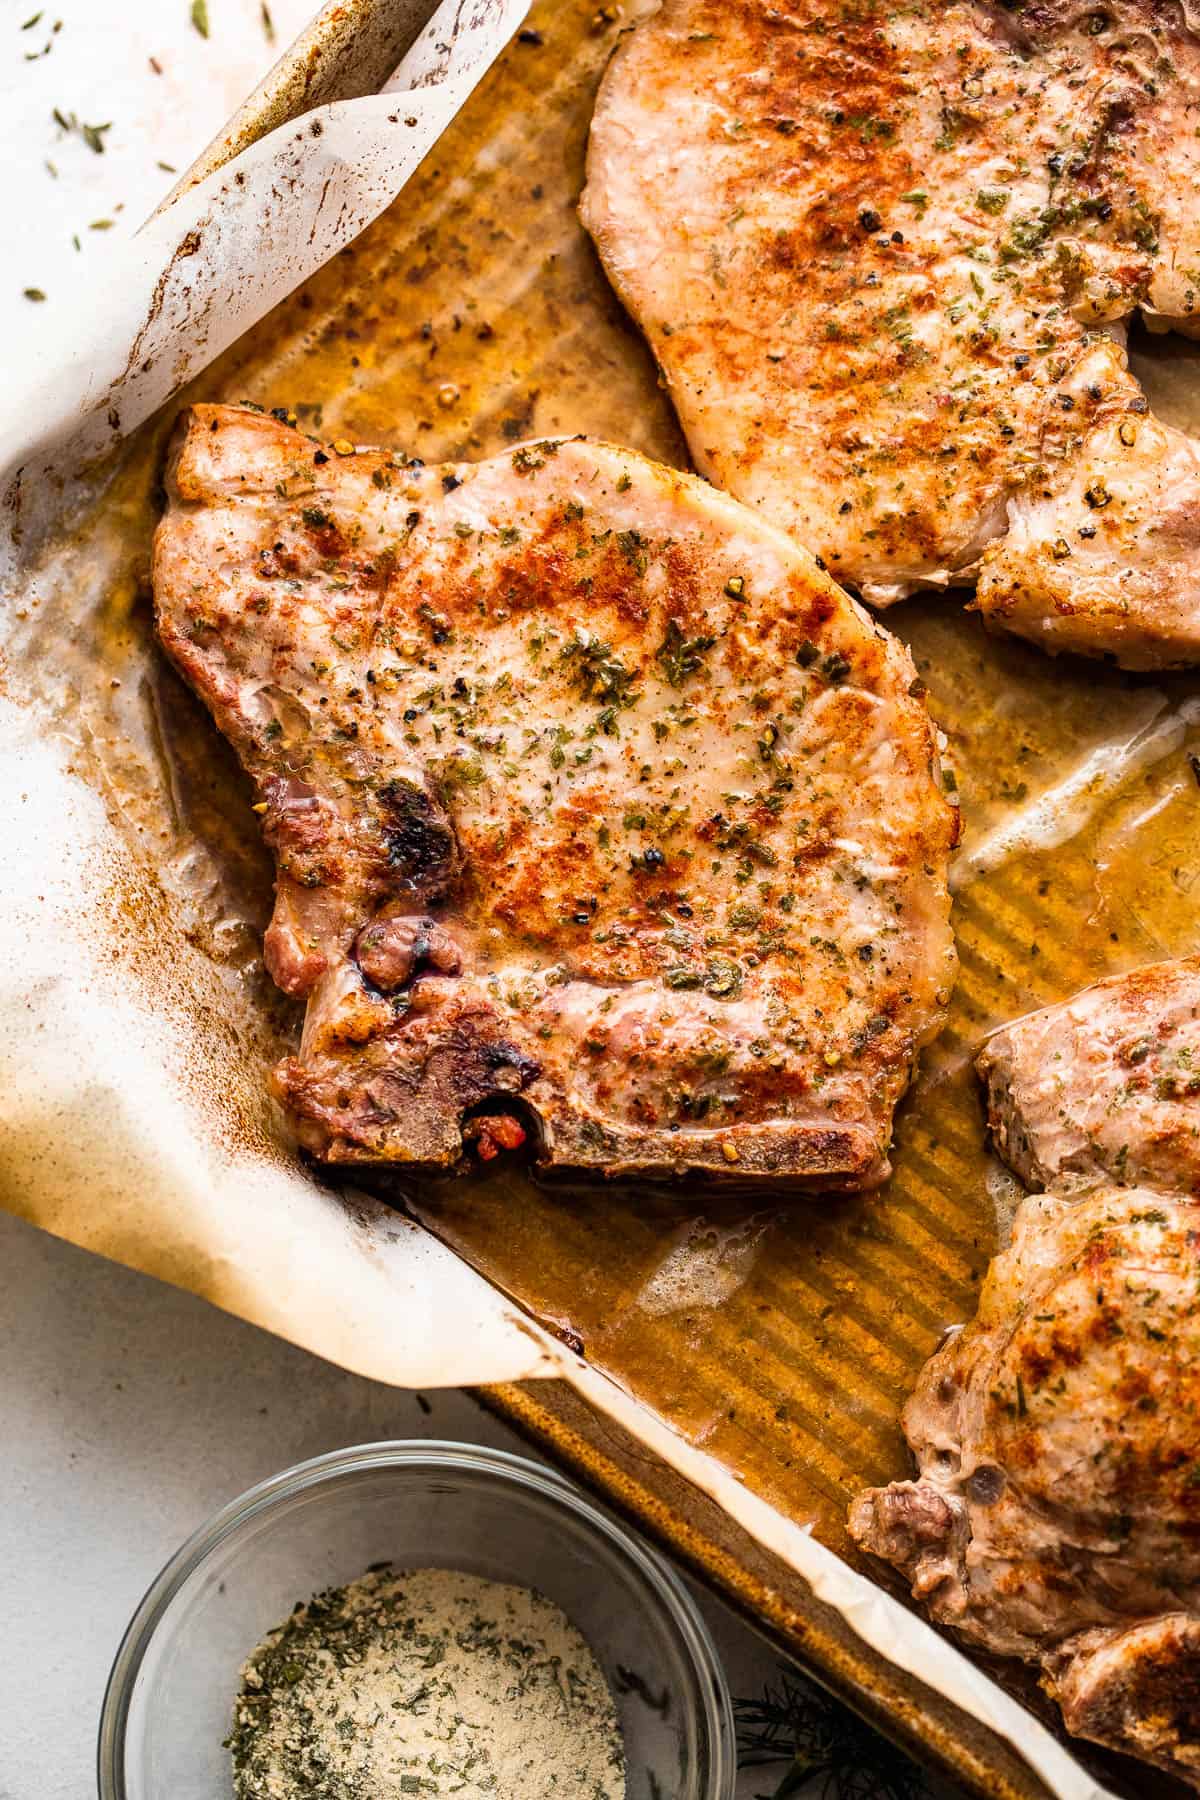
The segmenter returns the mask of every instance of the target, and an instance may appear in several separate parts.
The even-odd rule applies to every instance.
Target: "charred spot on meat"
[[[1124,356],[1124,320],[1138,310],[1153,328],[1200,334],[1200,144],[1194,128],[1200,41],[1189,9],[1152,0],[1117,0],[1101,12],[1056,0],[1030,7],[968,0],[909,10],[867,0],[831,21],[823,0],[666,0],[618,48],[601,88],[593,121],[582,213],[616,289],[646,333],[671,391],[697,467],[822,554],[834,574],[881,607],[916,589],[976,581],[984,620],[1050,649],[1109,655],[1131,669],[1200,661],[1200,443],[1154,418]]]
[[[378,794],[383,817],[382,832],[388,859],[405,890],[435,898],[449,887],[456,872],[458,858],[451,825],[443,809],[421,784],[397,778],[382,783]]]
[[[275,980],[308,1003],[300,1046],[273,1077],[301,1145],[325,1162],[442,1165],[528,1151],[549,1167],[666,1174],[697,1169],[741,1181],[769,1177],[833,1189],[869,1186],[887,1174],[892,1111],[944,1010],[955,969],[945,872],[958,817],[945,795],[937,742],[909,656],[782,533],[703,483],[606,445],[548,439],[476,465],[430,470],[380,452],[328,456],[277,420],[237,408],[197,407],[184,416],[170,460],[167,509],[154,548],[157,621],[163,643],[248,767],[277,866],[276,903],[264,953]]]

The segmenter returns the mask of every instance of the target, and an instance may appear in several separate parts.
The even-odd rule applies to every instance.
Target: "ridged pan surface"
[[[540,1186],[518,1174],[410,1186],[405,1196],[422,1219],[529,1310],[582,1342],[588,1358],[842,1554],[855,1558],[844,1531],[845,1505],[856,1490],[907,1470],[897,1415],[920,1367],[948,1326],[966,1318],[1019,1191],[987,1152],[971,1054],[991,1025],[1068,994],[1104,973],[1198,947],[1200,896],[1200,679],[1130,677],[988,637],[954,594],[906,603],[886,619],[911,647],[948,743],[967,827],[956,870],[960,974],[949,1021],[900,1116],[895,1174],[884,1189],[854,1198],[762,1199],[696,1187]],[[533,435],[585,431],[684,465],[685,447],[645,347],[608,288],[575,211],[594,89],[621,27],[588,1],[543,6],[392,209],[202,377],[187,396],[291,408],[305,429],[435,459],[480,457]],[[101,785],[177,918],[224,972],[232,1024],[253,1064],[279,1052],[296,1020],[262,973],[258,941],[270,904],[270,872],[240,771],[153,645],[146,577],[163,447],[176,407],[134,439],[100,503],[55,553],[41,583],[44,600],[22,623],[17,692],[32,690],[75,740],[79,769]],[[1173,343],[1138,361],[1157,408],[1180,423],[1199,422],[1200,356]],[[1109,1782],[1140,1792],[1138,1776],[1105,1763]]]

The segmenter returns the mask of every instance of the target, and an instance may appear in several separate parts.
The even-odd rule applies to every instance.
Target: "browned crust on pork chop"
[[[301,1046],[276,1077],[303,1146],[328,1161],[451,1164],[462,1154],[464,1117],[485,1155],[511,1142],[514,1130],[472,1123],[471,1114],[513,1113],[548,1165],[648,1173],[695,1169],[835,1188],[869,1185],[885,1175],[892,1114],[920,1047],[938,1027],[954,971],[945,870],[958,819],[943,795],[936,743],[910,657],[785,536],[703,483],[607,445],[567,439],[527,445],[483,463],[426,468],[380,451],[339,456],[256,411],[204,405],[185,414],[168,468],[169,508],[156,536],[154,582],[160,637],[249,769],[278,871],[276,909],[264,950],[275,980],[309,1003]]]
[[[1200,41],[1187,8],[1157,0],[999,5],[976,0],[901,9],[873,0],[834,12],[820,0],[666,0],[618,48],[596,101],[582,211],[612,281],[652,344],[699,469],[825,556],[832,572],[881,606],[915,589],[976,581],[984,618],[1050,649],[1109,655],[1131,668],[1191,664],[1200,656],[1200,445],[1156,420],[1125,361],[1123,321],[1133,312],[1194,334],[1200,313]]]
[[[861,1494],[850,1508],[850,1533],[862,1547],[895,1563],[936,1619],[959,1630],[977,1645],[1039,1665],[1070,1729],[1162,1766],[1198,1787],[1196,1650],[1200,1628],[1200,1211],[1192,1201],[1146,1189],[1105,1187],[1078,1198],[1034,1195],[1018,1208],[1011,1246],[991,1263],[976,1316],[929,1360],[903,1413],[903,1427],[917,1463],[917,1478]]]

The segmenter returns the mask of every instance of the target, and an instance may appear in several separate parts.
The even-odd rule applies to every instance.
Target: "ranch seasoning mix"
[[[534,1592],[444,1568],[399,1572],[383,1564],[342,1588],[329,1589],[297,1607],[251,1654],[244,1667],[230,1739],[236,1800],[401,1800],[408,1796],[457,1796],[465,1800],[625,1800],[623,1743],[612,1694],[585,1640],[558,1607]]]

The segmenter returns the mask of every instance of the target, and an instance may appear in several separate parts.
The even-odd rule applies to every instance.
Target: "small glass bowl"
[[[731,1800],[736,1782],[732,1703],[707,1630],[685,1587],[665,1563],[558,1473],[507,1453],[430,1439],[353,1447],[305,1462],[255,1487],[218,1513],[183,1545],[152,1585],[131,1621],[114,1664],[102,1708],[98,1760],[99,1800],[230,1800],[232,1767],[222,1741],[229,1732],[241,1665],[250,1651],[302,1598],[358,1577],[369,1565],[389,1559],[398,1569],[444,1566],[535,1589],[557,1603],[583,1634],[612,1686],[624,1735],[628,1800]]]

